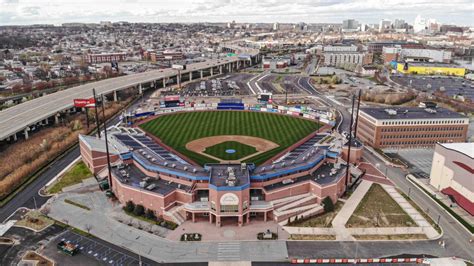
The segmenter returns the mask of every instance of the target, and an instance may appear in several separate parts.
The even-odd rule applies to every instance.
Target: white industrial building
[[[432,163],[432,167],[430,177],[430,184],[444,194],[449,196],[461,207],[474,216],[474,143],[438,143],[435,148]]]

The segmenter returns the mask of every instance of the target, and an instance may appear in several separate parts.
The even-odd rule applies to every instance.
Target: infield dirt
[[[187,143],[185,147],[189,150],[202,155],[209,157],[222,163],[238,163],[247,159],[268,151],[273,149],[279,147],[279,145],[271,141],[261,138],[249,136],[237,135],[221,135],[219,136],[214,136],[197,139]],[[206,148],[228,141],[234,141],[242,143],[246,145],[253,146],[257,151],[257,152],[247,156],[235,161],[224,161],[221,159],[205,153],[204,152]]]

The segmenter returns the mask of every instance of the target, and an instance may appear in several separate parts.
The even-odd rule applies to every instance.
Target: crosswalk
[[[218,243],[218,247],[217,260],[220,261],[240,261],[241,259],[241,249],[240,242],[220,242]]]

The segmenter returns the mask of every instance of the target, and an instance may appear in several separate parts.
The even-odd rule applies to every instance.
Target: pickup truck
[[[63,252],[68,255],[73,256],[78,253],[78,246],[74,244],[70,243],[66,243],[65,241],[62,241],[57,244],[57,248]]]

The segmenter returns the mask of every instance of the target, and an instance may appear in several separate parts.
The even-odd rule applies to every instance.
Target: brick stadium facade
[[[204,220],[217,225],[229,224],[244,225],[252,219],[282,221],[315,214],[324,211],[321,202],[328,196],[334,203],[346,190],[345,170],[341,159],[342,149],[336,150],[329,145],[319,143],[327,134],[317,134],[293,148],[305,146],[304,150],[290,150],[286,157],[280,157],[279,163],[268,163],[258,166],[251,164],[208,164],[203,167],[191,164],[180,158],[178,153],[165,149],[156,141],[138,128],[118,128],[109,132],[109,146],[112,154],[111,189],[122,204],[131,201],[155,212],[156,215],[179,224],[185,220],[200,221]],[[79,136],[81,154],[86,165],[98,176],[107,177],[105,146],[104,140],[88,136]]]
[[[415,147],[432,146],[439,142],[443,143],[460,142],[466,142],[469,119],[463,115],[441,108],[434,109],[410,108],[405,107],[388,109],[380,108],[363,108],[359,111],[358,136],[362,142],[375,148],[400,148]]]

